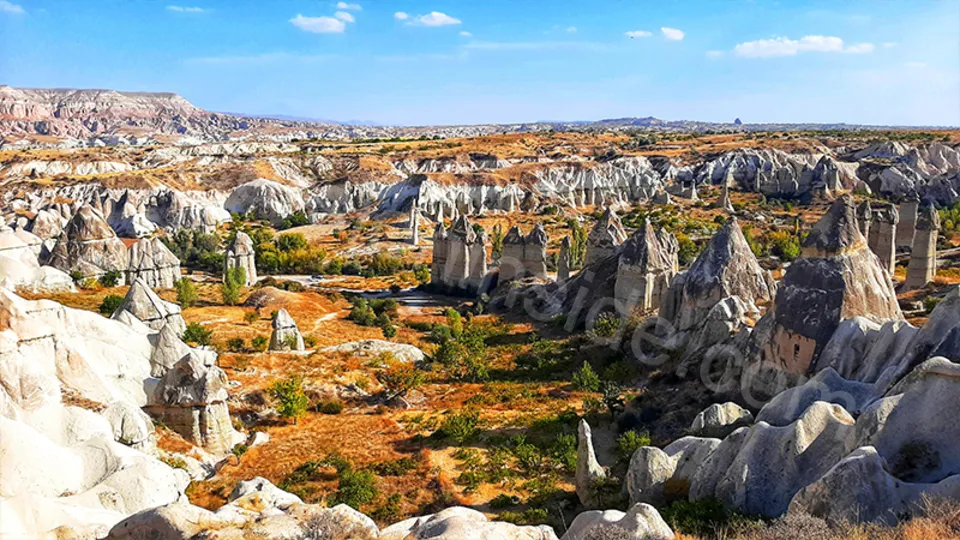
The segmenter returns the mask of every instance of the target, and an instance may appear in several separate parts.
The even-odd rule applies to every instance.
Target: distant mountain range
[[[286,140],[310,138],[331,139],[438,136],[442,137],[471,136],[493,133],[556,130],[639,130],[680,132],[839,129],[896,129],[904,126],[869,126],[838,123],[782,124],[750,124],[663,120],[654,117],[605,119],[597,121],[542,122],[459,126],[385,126],[369,121],[335,121],[286,115],[257,115],[211,112],[197,107],[175,93],[125,92],[103,89],[23,89],[0,85],[0,136],[9,144],[27,140],[33,143],[41,136],[99,144],[149,143],[159,138],[187,143],[245,138],[263,138],[273,140]]]

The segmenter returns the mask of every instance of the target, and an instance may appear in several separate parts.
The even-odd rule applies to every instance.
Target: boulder
[[[128,264],[126,247],[106,221],[102,214],[86,204],[80,208],[68,222],[47,259],[47,263],[67,273],[77,272],[85,278],[97,278],[109,271],[125,271]]]
[[[756,418],[757,422],[765,422],[774,426],[786,426],[798,420],[814,402],[825,402],[839,405],[852,414],[858,415],[864,407],[876,397],[877,387],[872,384],[844,379],[831,368],[826,368],[802,384],[788,389],[778,394],[762,407]]]
[[[396,360],[403,362],[419,363],[425,359],[425,354],[418,348],[408,344],[404,344],[375,339],[359,340],[321,349],[320,352],[326,354],[345,354],[362,358],[375,358],[384,353],[391,353]]]
[[[43,240],[53,239],[57,238],[61,233],[67,221],[60,215],[54,212],[46,210],[39,210],[25,229]]]
[[[625,513],[619,510],[589,511],[579,513],[560,540],[672,540],[674,536],[673,532],[653,506],[641,503],[636,503]]]
[[[242,214],[252,214],[258,218],[268,220],[275,226],[280,225],[284,218],[305,209],[304,202],[300,191],[294,188],[267,179],[259,178],[237,187],[232,191],[224,204],[224,208],[230,212]]]
[[[278,508],[283,509],[295,504],[303,504],[303,501],[297,496],[278,488],[267,480],[261,477],[256,477],[250,480],[238,482],[228,497],[228,502],[233,502],[241,498],[246,497],[252,494],[256,494],[264,500],[266,505]]]
[[[181,278],[180,261],[158,237],[150,239],[142,239],[131,245],[128,251],[129,261],[126,271],[128,283],[132,283],[138,279],[142,279],[149,288],[166,289],[173,288],[175,283]]]
[[[753,414],[749,411],[732,402],[727,402],[722,404],[714,404],[701,411],[695,418],[690,427],[689,431],[693,436],[716,438],[721,439],[743,426],[752,424],[754,420]]]
[[[286,310],[285,308],[281,308],[272,322],[272,331],[269,346],[269,350],[274,351],[292,351],[297,352],[305,350],[304,342],[296,323]]]
[[[176,304],[162,300],[146,283],[143,279],[137,279],[131,284],[123,301],[110,318],[121,321],[125,316],[131,316],[154,330],[160,330],[165,326],[170,325],[179,336],[186,330],[186,324],[182,317],[180,307]]]
[[[577,461],[575,480],[576,491],[581,504],[588,508],[595,507],[598,503],[596,495],[597,484],[605,480],[606,474],[603,469],[597,461],[593,445],[591,430],[585,419],[581,419],[578,426],[578,438]]]
[[[718,499],[729,508],[747,514],[769,517],[776,517],[785,513],[792,498],[800,490],[818,479],[853,449],[855,430],[853,419],[841,406],[816,401],[791,425],[777,427],[760,421],[750,428],[742,428],[727,437],[701,465],[694,475],[690,491],[691,500],[713,497]]]
[[[646,503],[659,506],[671,501],[686,498],[695,474],[700,466],[721,442],[717,439],[694,437],[683,437],[662,449],[650,446],[638,448],[631,458],[626,476],[625,485],[631,504]]]
[[[41,266],[38,259],[41,243],[40,239],[26,231],[17,231],[4,227],[0,227],[0,287],[5,287],[9,289],[24,289],[32,291],[74,291],[73,281],[67,273],[51,266]]]
[[[449,507],[435,514],[413,518],[389,526],[380,531],[380,540],[426,540],[430,539],[447,540],[475,538],[513,540],[556,540],[556,533],[547,525],[533,526],[520,526],[502,522],[490,522],[482,512],[463,507]]]

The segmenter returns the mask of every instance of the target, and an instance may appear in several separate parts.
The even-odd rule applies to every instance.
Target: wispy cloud
[[[355,19],[353,15],[347,12],[343,11],[339,11],[334,14],[335,18],[345,22],[354,23]]]
[[[249,55],[189,58],[183,62],[190,64],[232,66],[267,65],[285,63],[320,63],[341,57],[335,54],[327,54],[309,55],[280,52]]]
[[[733,52],[738,56],[750,58],[763,58],[785,56],[791,56],[806,52],[838,53],[862,54],[871,52],[876,48],[870,43],[863,43],[846,46],[841,38],[833,36],[827,36],[809,35],[796,40],[784,37],[779,37],[771,39],[745,42],[735,46]]]
[[[0,12],[15,14],[19,15],[21,14],[25,14],[26,12],[23,7],[17,4],[12,3],[6,0],[0,0]]]
[[[436,27],[462,24],[461,20],[441,12],[433,11],[431,13],[414,17],[407,24],[432,27]],[[394,16],[401,20],[407,20],[409,16],[403,12],[404,17],[399,17],[401,11]]]
[[[577,32],[577,28],[574,26],[570,26],[565,29],[565,31],[568,33],[575,33]]]
[[[705,55],[709,58],[719,58],[723,56],[724,55],[724,51],[718,50],[708,50]]]
[[[627,31],[624,35],[632,39],[636,38],[640,38],[651,37],[652,33],[648,31],[640,30],[636,30],[632,31]]]
[[[359,11],[363,8],[358,4],[344,2],[341,1],[336,4],[336,8],[340,10],[344,10]]]
[[[304,31],[314,33],[343,33],[346,26],[345,22],[337,18],[324,16],[318,17],[305,17],[299,14],[297,16],[289,20],[290,23]]]
[[[668,40],[676,41],[683,40],[685,36],[684,32],[678,29],[666,27],[662,27],[661,31],[664,37]]]
[[[883,48],[890,48],[895,47],[899,44],[895,42],[885,42],[881,44]]]
[[[472,38],[473,36],[471,32],[466,31],[462,31],[458,34],[462,37],[468,38]]]
[[[409,19],[409,14],[408,14],[404,12],[397,12],[394,14],[394,18],[398,20],[405,20]]]
[[[204,8],[192,6],[166,5],[166,10],[178,13],[191,13],[195,14],[199,13],[203,13],[206,11]]]

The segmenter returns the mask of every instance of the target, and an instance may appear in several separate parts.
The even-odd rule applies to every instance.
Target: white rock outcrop
[[[131,317],[144,324],[153,330],[160,331],[164,326],[171,325],[173,330],[181,335],[186,329],[186,324],[182,317],[180,306],[174,303],[162,300],[146,283],[143,279],[137,279],[131,284],[123,301],[110,318],[129,323]]]
[[[673,532],[653,506],[641,503],[637,503],[630,507],[626,513],[618,510],[597,511],[597,510],[583,512],[576,517],[560,540],[601,540],[605,539],[630,540],[671,540],[675,537]]]
[[[172,287],[181,278],[180,261],[159,238],[155,237],[151,239],[142,239],[131,245],[128,250],[129,262],[126,270],[128,283],[132,283],[138,279],[142,279],[150,288],[167,289]]]
[[[268,349],[272,351],[292,351],[297,352],[305,350],[304,340],[298,328],[296,323],[285,309],[281,308],[272,322],[272,331]]]
[[[231,212],[242,214],[251,214],[260,219],[268,220],[275,226],[280,225],[285,218],[306,208],[300,190],[267,179],[259,178],[239,186],[232,191],[224,204],[224,208]]]

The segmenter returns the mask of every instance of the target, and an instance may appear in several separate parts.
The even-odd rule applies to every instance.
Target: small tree
[[[420,263],[414,266],[414,276],[418,283],[425,283],[429,282],[431,278],[430,271],[429,267],[425,264]]]
[[[491,241],[492,251],[491,256],[493,261],[499,261],[502,255],[503,249],[503,244],[504,236],[502,226],[498,223],[493,228],[491,234]]]
[[[277,402],[276,407],[278,414],[283,418],[288,419],[292,419],[295,425],[299,418],[305,414],[309,401],[303,389],[303,378],[299,376],[292,376],[284,381],[276,381],[269,389],[270,396]]]
[[[239,301],[240,294],[241,290],[246,283],[246,273],[244,268],[240,266],[231,267],[226,273],[221,288],[222,297],[224,305],[236,305]]]
[[[236,353],[243,352],[245,348],[245,340],[241,337],[236,337],[228,340],[227,345],[229,351]]]
[[[191,307],[196,302],[198,295],[196,288],[192,280],[183,278],[175,282],[175,287],[177,296],[177,300],[181,307],[185,309]]]
[[[262,352],[266,350],[269,344],[269,340],[263,336],[257,336],[252,339],[251,344],[254,350]]]
[[[122,276],[119,270],[110,270],[100,277],[99,282],[105,287],[110,288],[114,287],[119,283]]]
[[[462,318],[459,312],[452,308],[448,308],[445,313],[448,325],[451,331],[452,336],[456,338],[463,334],[463,325]]]
[[[244,316],[244,320],[248,325],[256,322],[259,318],[259,314],[255,311],[249,311],[245,312]]]
[[[385,369],[377,374],[378,381],[383,385],[384,389],[385,400],[388,401],[405,395],[410,391],[415,389],[422,385],[424,381],[424,373],[411,363],[402,362],[395,359],[389,359]]]
[[[575,373],[572,378],[572,385],[575,389],[580,390],[594,392],[598,391],[600,388],[600,381],[599,377],[594,371],[588,362],[584,362],[580,370]]]
[[[123,303],[124,297],[117,295],[108,295],[103,300],[98,309],[101,314],[108,316],[115,312],[120,306]]]

